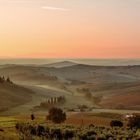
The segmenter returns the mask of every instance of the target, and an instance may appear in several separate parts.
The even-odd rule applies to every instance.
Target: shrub
[[[129,127],[134,128],[132,127],[140,128],[140,116],[139,115],[135,115],[135,116],[129,118],[128,125]]]
[[[58,108],[54,108],[56,107],[52,108],[49,110],[49,116],[48,114],[47,119],[53,121],[55,123],[61,123],[65,121],[66,119],[66,115],[65,111],[64,113],[62,109]]]
[[[121,121],[115,120],[113,120],[110,122],[110,126],[113,127],[123,127],[123,123]]]
[[[65,135],[63,135],[65,140],[72,139],[74,137],[75,133],[75,131],[70,129],[65,129],[64,134]]]
[[[15,127],[16,127],[17,132],[19,132],[20,136],[26,140],[30,140],[31,138],[35,140],[37,140],[39,137],[43,139],[45,138],[50,140],[68,140],[72,139],[81,140],[139,140],[140,136],[140,129],[134,128],[133,129],[129,128],[122,128],[116,127],[112,128],[108,127],[100,127],[96,126],[92,128],[86,127],[80,128],[75,126],[57,125],[54,124],[49,126],[41,125],[35,125],[31,123],[17,123]],[[0,137],[1,140],[5,139]]]

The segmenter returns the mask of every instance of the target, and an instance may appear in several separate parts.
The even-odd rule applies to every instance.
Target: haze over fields
[[[61,96],[65,96],[66,102],[62,105],[59,106],[66,110],[77,109],[79,105],[84,105],[91,109],[95,108],[106,109],[123,109],[140,110],[140,65],[118,66],[98,66],[94,65],[80,64],[79,62],[66,60],[67,61],[62,61],[44,64],[36,64],[20,65],[16,64],[0,65],[0,75],[10,78],[14,83],[14,85],[4,84],[0,84],[0,94],[1,114],[16,114],[32,112],[32,111],[39,112],[46,112],[47,108],[36,109],[37,106],[49,99]],[[88,98],[90,95],[90,99]]]
[[[54,63],[59,64],[55,62],[60,62],[65,63],[63,62],[67,61],[83,64],[91,65],[108,66],[119,66],[136,65],[140,65],[140,59],[115,59],[117,58],[112,59],[108,58],[104,59],[100,59],[82,58],[77,59],[71,58],[67,59],[63,58],[64,59],[58,58],[51,58],[53,59],[49,58],[47,59],[35,58],[31,59],[27,58],[21,59],[17,58],[19,59],[0,59],[0,64],[2,65],[7,64],[11,64],[28,65],[26,64],[31,65],[29,64],[34,65],[44,65],[42,64],[46,65]]]

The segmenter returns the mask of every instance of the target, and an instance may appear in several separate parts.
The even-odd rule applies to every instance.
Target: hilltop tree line
[[[13,83],[10,78],[11,77],[6,77],[5,79],[5,76],[0,76],[0,83],[9,83],[13,84]]]

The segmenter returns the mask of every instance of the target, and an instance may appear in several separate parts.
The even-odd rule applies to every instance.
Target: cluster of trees
[[[87,106],[83,104],[84,105],[80,105],[76,106],[78,107],[78,110],[79,108],[81,112],[84,112],[87,108],[89,110],[88,106]]]
[[[140,129],[140,115],[130,115],[132,116],[128,117],[126,121],[127,121],[127,127],[131,129],[135,128],[136,129]],[[114,120],[110,122],[110,126],[113,127],[123,127],[124,124],[122,124],[124,123],[118,120]]]
[[[134,128],[140,129],[140,115],[132,115],[132,117],[129,117],[128,120],[128,125],[127,123],[128,127],[132,128],[136,127]]]
[[[6,82],[8,83],[12,83],[13,85],[13,83],[9,77],[5,78],[4,76],[0,76],[0,83],[6,83]]]
[[[101,97],[93,96],[91,92],[88,88],[77,88],[77,92],[84,94],[86,99],[92,102],[93,103],[97,104],[101,101]]]
[[[50,109],[49,110],[48,114],[46,118],[46,119],[51,121],[55,123],[61,123],[65,121],[66,119],[66,113],[64,112],[63,111],[61,108],[54,107]],[[35,115],[34,114],[30,114],[32,115],[30,116],[32,121],[36,119]]]
[[[86,93],[90,94],[91,93],[89,89],[87,88],[77,88],[77,92],[82,93]]]
[[[39,107],[44,108],[50,109],[51,108],[57,106],[63,105],[66,101],[66,100],[65,96],[60,96],[58,97],[53,97],[44,102],[41,102]]]
[[[55,81],[59,79],[55,76],[51,76],[42,74],[43,78],[44,77],[48,80]]]

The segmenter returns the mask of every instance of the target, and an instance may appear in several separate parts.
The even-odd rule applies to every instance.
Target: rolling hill
[[[57,81],[57,77],[52,75],[48,73],[46,68],[44,66],[43,68],[41,67],[32,66],[16,65],[7,65],[0,68],[0,75],[3,75],[7,77],[8,76],[10,76],[11,79],[18,83],[20,82],[23,83],[33,83],[31,84],[36,83],[42,83],[50,81]]]
[[[78,65],[69,66],[65,67],[57,68],[37,66],[26,66],[16,65],[4,66],[0,68],[0,75],[9,76],[15,81],[20,82],[40,83],[44,83],[51,82],[51,83],[56,82],[70,82],[74,80],[78,82],[93,83],[111,83],[118,82],[116,83],[128,82],[132,82],[140,80],[140,66],[120,66],[122,67],[116,66],[92,66],[80,64],[76,64]]]
[[[73,95],[80,94],[81,97],[81,93],[77,93],[77,89],[80,88],[80,89],[85,88],[89,89],[89,90],[94,97],[100,97],[100,101],[97,103],[103,108],[118,108],[123,107],[121,108],[136,109],[140,109],[140,74],[140,66],[96,66],[72,63],[72,65],[65,65],[67,64],[71,64],[71,62],[63,61],[65,62],[59,62],[51,65],[51,63],[47,68],[47,65],[30,66],[16,65],[4,65],[0,67],[0,75],[9,76],[10,76],[12,80],[17,83],[23,83],[27,85],[49,85],[51,82],[51,86],[56,87],[60,84],[64,91],[65,90],[71,93],[73,93]]]
[[[77,65],[77,63],[70,61],[59,61],[61,62],[57,62],[43,65],[41,66],[49,67],[60,68],[72,66]]]
[[[4,83],[0,83],[0,112],[3,111],[5,111],[13,107],[24,104],[24,103],[29,102],[32,98],[32,94],[33,96],[34,92],[26,88],[13,84],[11,84],[6,82]]]

